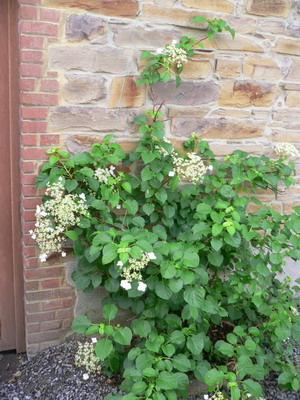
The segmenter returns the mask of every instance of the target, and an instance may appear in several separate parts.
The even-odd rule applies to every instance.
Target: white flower
[[[156,258],[156,257],[155,253],[151,252],[147,254],[149,255],[148,256],[150,260],[155,260]]]
[[[168,174],[169,177],[171,177],[175,176],[175,172],[174,171],[170,171]]]
[[[62,257],[66,257],[67,253],[66,255],[66,252],[63,251],[61,254]]]
[[[88,380],[89,378],[89,374],[85,373],[84,373],[82,377],[84,381],[85,380]]]
[[[130,290],[132,287],[130,283],[131,282],[129,282],[126,280],[122,280],[120,284],[120,286],[126,290]]]
[[[211,165],[210,164],[207,168],[207,170],[212,171],[213,171],[213,166]]]
[[[32,235],[33,235],[33,230],[29,230],[29,234]]]
[[[118,204],[116,207],[116,209],[121,209],[121,205]]]
[[[41,254],[39,257],[40,261],[42,262],[46,262],[47,258],[47,254],[43,253],[45,254]]]
[[[289,143],[285,143],[285,142],[283,143],[279,143],[274,146],[274,150],[277,155],[284,157],[290,157],[299,156],[300,154],[296,147],[293,145]]]
[[[124,265],[122,261],[118,261],[117,264],[117,266],[122,267]]]
[[[204,400],[209,400],[209,395],[208,394],[204,394]]]
[[[36,234],[32,234],[31,238],[35,240],[36,238]]]
[[[36,225],[34,226],[39,227],[39,223],[38,222],[34,224]]]
[[[39,214],[41,210],[40,206],[38,204],[36,207],[36,213]]]
[[[138,291],[145,292],[146,288],[147,288],[147,284],[143,283],[144,282],[139,282],[137,289]]]
[[[86,197],[84,193],[81,193],[79,196],[79,198],[83,199],[81,200],[86,200]]]
[[[92,343],[97,343],[98,339],[97,341],[97,338],[94,337],[91,339]]]
[[[48,214],[44,211],[41,211],[39,214],[41,215],[39,216],[46,217],[47,215]]]
[[[156,50],[156,54],[159,54],[157,55],[162,54],[164,53],[164,49],[162,48],[157,48]]]
[[[172,45],[176,45],[177,44],[177,40],[173,40],[172,43]]]
[[[59,176],[58,181],[62,181],[63,179],[64,178],[60,177]]]

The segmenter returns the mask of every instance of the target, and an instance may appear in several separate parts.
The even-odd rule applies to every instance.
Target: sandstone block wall
[[[75,302],[74,289],[67,284],[63,260],[54,257],[45,264],[39,265],[35,243],[27,232],[34,227],[34,208],[41,200],[35,188],[35,175],[45,157],[45,151],[54,145],[64,147],[72,153],[82,151],[109,133],[116,133],[116,139],[128,151],[133,148],[138,138],[133,122],[133,118],[151,105],[146,87],[134,85],[143,64],[140,58],[141,50],[154,50],[184,34],[199,37],[203,36],[205,26],[190,23],[194,15],[225,19],[237,32],[235,41],[227,34],[217,35],[213,41],[204,40],[206,52],[198,51],[196,57],[186,65],[182,85],[178,90],[170,83],[154,87],[158,101],[166,100],[163,109],[166,118],[167,136],[178,143],[195,131],[209,142],[217,155],[224,156],[239,148],[255,154],[271,154],[273,144],[280,141],[288,141],[300,148],[300,8],[297,0],[40,0],[21,0],[20,11],[22,170],[23,200],[24,271],[26,290],[26,319],[28,352],[32,354],[47,346],[60,342],[70,326]],[[268,194],[261,194],[264,201],[272,201],[276,209],[287,212],[300,203],[300,161],[297,161],[297,186],[282,193],[276,201]]]

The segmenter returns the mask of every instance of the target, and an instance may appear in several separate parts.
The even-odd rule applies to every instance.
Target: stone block
[[[203,107],[187,107],[173,106],[168,109],[168,117],[171,118],[202,118],[208,114],[210,110],[209,108]]]
[[[226,142],[223,144],[217,144],[213,143],[209,146],[216,156],[224,156],[232,154],[234,151],[239,150],[245,151],[252,154],[263,154],[264,150],[263,146],[259,145],[251,144],[253,145],[246,145],[241,143],[233,144],[227,144]]]
[[[288,74],[286,78],[286,80],[298,82],[300,81],[300,60],[296,59],[293,59],[292,63],[289,70]]]
[[[280,35],[285,34],[286,26],[286,21],[282,20],[259,19],[257,22],[257,32],[262,32],[274,34],[276,35]]]
[[[149,23],[168,24],[178,26],[197,28],[205,29],[207,26],[207,24],[198,24],[192,23],[193,16],[199,15],[199,12],[193,11],[186,11],[182,9],[176,8],[167,8],[159,7],[149,4],[145,4],[142,8],[141,20],[147,21]],[[213,18],[212,13],[200,13],[207,18]]]
[[[194,80],[207,78],[212,72],[212,66],[210,62],[208,61],[199,61],[189,60],[188,62],[184,64],[183,72],[181,73],[181,77],[185,79],[190,79]]]
[[[229,108],[227,109],[223,108],[219,108],[219,109],[213,111],[210,115],[211,118],[222,118],[226,117],[240,119],[250,118],[252,116],[250,111],[247,111],[239,109],[233,109]]]
[[[283,85],[284,90],[290,91],[288,90],[296,91],[300,91],[300,84],[292,83],[287,83]]]
[[[240,76],[241,70],[241,61],[239,60],[230,59],[226,58],[218,58],[216,61],[216,71],[219,75],[220,77],[225,78],[234,78]]]
[[[113,39],[116,46],[128,46],[129,44],[134,47],[138,47],[143,49],[152,48],[163,47],[166,43],[171,43],[173,39],[179,40],[181,36],[181,33],[175,30],[159,29],[152,30],[141,27],[135,27],[125,28],[118,26],[112,28],[113,34]]]
[[[66,74],[65,76],[68,82],[64,85],[63,90],[63,96],[65,100],[69,103],[74,104],[87,104],[96,101],[98,101],[106,97],[107,92],[105,87],[106,79],[100,76],[95,75],[75,74]]]
[[[173,136],[182,137],[180,136],[189,137],[193,131],[195,132],[200,136],[206,139],[231,139],[254,138],[263,136],[264,130],[264,124],[258,123],[254,123],[249,120],[241,120],[243,121],[221,118],[218,119],[214,118],[205,118],[201,119],[191,118],[174,118],[172,121],[172,126],[171,130]]]
[[[108,104],[108,108],[115,108],[120,107],[124,108],[133,107],[141,107],[145,103],[146,95],[146,89],[145,85],[141,85],[137,86],[135,82],[135,77],[131,76],[125,77],[114,77],[111,84],[109,91]]]
[[[239,81],[235,82],[229,81],[222,84],[219,102],[220,106],[238,107],[240,108],[252,106],[267,107],[273,105],[277,97],[278,93],[277,86],[268,83],[264,84],[256,82],[248,81]]]
[[[172,104],[190,106],[196,106],[213,102],[218,99],[219,91],[219,87],[215,82],[211,80],[212,81],[193,83],[195,82],[183,82],[179,88],[176,88],[173,81],[166,83],[161,83],[153,85],[153,89],[156,97],[156,102],[159,103],[165,102],[165,104]]]
[[[92,72],[105,72],[115,74],[123,74],[126,70],[128,74],[134,74],[136,71],[136,65],[133,56],[133,50],[110,47],[108,46],[98,47],[91,45],[84,46],[54,46],[49,49],[49,68],[60,69],[67,71],[70,70],[76,70]]]
[[[273,129],[270,135],[272,141],[283,142],[289,142],[296,143],[300,142],[300,131],[289,131],[285,129]]]
[[[237,33],[242,34],[244,34],[255,33],[256,29],[257,22],[254,18],[247,16],[223,15],[225,16],[222,16],[222,19],[226,20],[229,26],[234,29]]]
[[[234,9],[234,4],[226,0],[182,0],[182,5],[186,7],[191,8],[202,10],[217,11],[217,12],[228,13],[233,13]]]
[[[234,51],[248,52],[263,53],[264,51],[263,47],[257,44],[252,40],[238,34],[237,34],[233,40],[229,33],[222,34],[216,34],[212,40],[207,39],[202,42],[206,49],[210,49]]]
[[[291,10],[291,4],[290,0],[247,0],[247,12],[251,14],[266,16],[273,16],[286,18]]]
[[[271,51],[284,54],[298,55],[299,57],[300,53],[300,44],[299,40],[288,39],[284,38],[278,38],[275,47],[272,48]]]
[[[273,112],[273,120],[277,122],[277,127],[283,127],[286,129],[291,129],[300,130],[300,110],[294,109],[280,109],[282,110],[277,110]]]
[[[65,30],[66,34],[66,38],[70,41],[80,41],[86,39],[92,39],[96,37],[105,33],[106,22],[103,18],[86,14],[76,15],[78,14],[69,15],[66,21],[66,26]]]
[[[298,92],[291,92],[287,94],[286,99],[286,106],[292,108],[300,108],[300,93]]]
[[[138,0],[90,0],[86,1],[78,0],[42,0],[42,5],[46,7],[51,7],[74,8],[83,9],[88,11],[95,12],[106,15],[116,17],[135,18],[138,11]]]
[[[270,58],[249,57],[245,62],[243,70],[244,76],[250,78],[261,80],[278,81],[281,77],[281,72],[277,62]]]
[[[124,131],[127,125],[127,119],[126,114],[123,110],[115,111],[97,107],[89,107],[61,106],[53,109],[50,116],[51,129],[55,131],[96,131],[100,132],[103,131]]]

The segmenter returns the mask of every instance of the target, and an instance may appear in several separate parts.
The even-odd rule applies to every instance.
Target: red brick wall
[[[25,290],[26,338],[28,353],[33,354],[47,346],[59,343],[64,337],[65,332],[70,326],[73,317],[74,293],[65,280],[65,267],[55,259],[46,263],[40,264],[37,255],[37,248],[34,241],[29,234],[29,230],[34,229],[35,219],[35,206],[41,202],[41,194],[35,188],[35,176],[45,157],[45,151],[50,147],[60,144],[60,134],[47,134],[47,121],[50,107],[58,104],[58,93],[59,85],[57,79],[57,73],[47,72],[47,51],[48,45],[56,41],[59,28],[60,12],[42,7],[39,0],[20,0],[20,58],[21,92],[20,96],[21,108],[20,112],[21,116],[22,200],[22,223]]]

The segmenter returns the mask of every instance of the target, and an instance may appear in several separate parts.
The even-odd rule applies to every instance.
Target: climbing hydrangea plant
[[[135,400],[139,399],[172,400],[186,396],[190,380],[195,379],[207,385],[207,391],[215,391],[214,399],[230,398],[236,400],[263,396],[262,382],[271,371],[279,372],[278,382],[288,389],[300,390],[300,375],[293,363],[293,344],[300,339],[300,323],[295,296],[300,290],[297,286],[291,287],[290,279],[278,280],[278,274],[282,273],[286,258],[300,260],[300,207],[295,207],[292,215],[283,214],[260,202],[256,196],[257,190],[270,190],[277,196],[280,184],[289,187],[293,184],[294,163],[287,157],[300,157],[297,150],[285,144],[276,147],[274,159],[267,156],[255,157],[239,150],[222,160],[216,159],[208,144],[194,133],[184,144],[184,151],[176,150],[165,135],[159,104],[134,120],[141,135],[137,148],[127,155],[109,134],[102,142],[93,145],[90,151],[72,156],[56,148],[48,151],[49,159],[36,180],[39,188],[48,187],[42,205],[37,212],[37,229],[32,233],[42,249],[41,261],[45,261],[52,251],[62,251],[65,239],[71,239],[78,265],[72,276],[78,289],[89,292],[102,285],[109,292],[103,301],[103,322],[94,325],[86,316],[77,317],[73,323],[73,330],[89,335],[99,334],[100,338],[95,345],[95,353],[107,374],[120,373],[123,377],[121,388],[125,395],[109,395],[107,399]],[[168,45],[157,56],[147,53],[143,56],[150,59],[142,75],[140,83],[166,82],[174,74],[177,82],[186,57],[192,56],[193,48],[202,42],[192,38],[182,38],[180,43]],[[223,29],[230,30],[226,23],[206,20],[209,24],[209,37]],[[114,322],[120,310],[127,310],[131,315],[124,326]],[[249,203],[257,204],[257,211],[247,213]],[[224,385],[228,390],[221,394]]]

